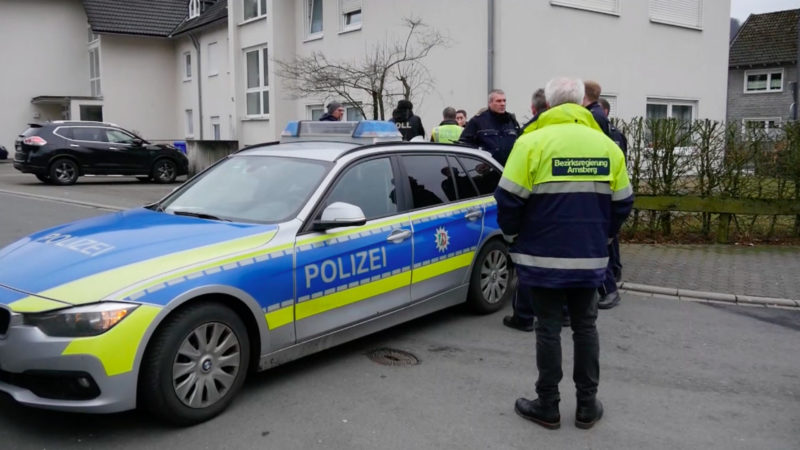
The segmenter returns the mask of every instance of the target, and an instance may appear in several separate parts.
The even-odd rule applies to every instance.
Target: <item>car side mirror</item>
[[[132,145],[135,146],[141,146],[144,144],[144,140],[137,138],[136,138],[132,140]]]
[[[360,207],[344,202],[334,202],[326,207],[323,211],[320,219],[313,221],[313,229],[316,231],[324,231],[332,228],[364,225],[366,221],[365,215]]]

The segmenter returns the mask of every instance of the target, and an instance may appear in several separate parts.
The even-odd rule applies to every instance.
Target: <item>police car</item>
[[[401,142],[394,124],[374,121],[330,123],[290,122],[280,143],[252,146],[225,158],[154,205],[62,225],[30,235],[0,250],[0,388],[22,404],[57,410],[108,413],[143,407],[165,420],[184,425],[202,422],[221,412],[232,401],[249,371],[266,369],[464,301],[480,314],[499,310],[512,294],[513,273],[496,219],[496,205],[492,195],[503,169],[485,152],[451,145]]]

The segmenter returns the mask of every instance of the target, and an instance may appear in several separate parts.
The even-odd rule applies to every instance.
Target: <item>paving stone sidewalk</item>
[[[623,281],[657,286],[732,294],[795,299],[800,299],[800,247],[790,246],[685,245],[621,244],[621,255],[623,270]]]

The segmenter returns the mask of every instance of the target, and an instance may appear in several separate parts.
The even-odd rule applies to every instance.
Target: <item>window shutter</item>
[[[342,14],[346,14],[354,11],[362,9],[362,0],[341,0],[341,10]]]
[[[619,13],[619,0],[551,0],[550,3],[554,5],[578,8],[593,11],[617,14]]]
[[[650,0],[650,20],[656,22],[700,29],[702,26],[702,0]]]

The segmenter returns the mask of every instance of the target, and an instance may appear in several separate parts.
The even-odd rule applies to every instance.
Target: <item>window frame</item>
[[[184,128],[186,138],[194,138],[194,122],[193,109],[188,108],[184,110],[184,120],[185,130]]]
[[[347,7],[349,1],[347,0],[339,0],[339,19],[340,33],[344,33],[361,30],[363,22],[363,15],[364,9],[363,0],[358,0],[359,6],[358,8],[352,7]],[[354,24],[348,24],[347,21],[349,16],[356,14],[357,12],[360,18],[358,22]],[[349,0],[351,2],[355,4],[354,0]]]
[[[703,11],[704,9],[703,0],[697,0],[697,19],[696,23],[681,22],[667,18],[654,15],[653,9],[657,2],[664,1],[667,0],[648,0],[648,16],[650,22],[679,27],[702,31],[703,29]],[[675,3],[670,3],[670,5],[675,6]]]
[[[219,45],[217,41],[214,41],[207,44],[206,48],[207,58],[207,76],[210,77],[219,76],[219,70],[218,51]]]
[[[201,7],[200,0],[189,0],[188,9],[188,19],[193,19],[200,16],[201,12]]]
[[[245,11],[246,11],[245,2],[249,0],[242,0],[242,23],[253,21],[267,17],[267,4],[266,0],[251,0],[255,3],[256,9],[256,16],[247,17]]]
[[[209,117],[210,126],[211,124],[212,138],[214,140],[221,140],[221,120],[219,115],[213,115]]]
[[[699,102],[697,100],[681,99],[672,99],[660,97],[648,97],[646,100],[646,107],[649,105],[667,105],[667,118],[673,118],[672,111],[672,106],[688,106],[692,108],[690,121],[694,121],[697,116],[697,110],[699,106]],[[648,119],[647,115],[645,110],[645,119]]]
[[[245,87],[244,100],[245,116],[249,119],[268,119],[270,116],[270,111],[269,100],[271,99],[269,81],[269,54],[268,45],[260,45],[243,49],[243,61],[245,66],[243,75],[245,77],[243,85]],[[255,87],[248,87],[248,54],[257,52],[258,58],[259,85]],[[247,96],[254,93],[259,93],[259,112],[256,114],[251,114],[248,109]],[[267,94],[267,100],[265,108],[264,95],[265,91]],[[265,61],[267,65],[265,68]]]
[[[743,93],[746,94],[780,93],[784,91],[785,72],[784,68],[778,68],[776,69],[769,69],[747,70],[744,72],[743,81]],[[767,74],[766,89],[764,90],[748,90],[748,77],[754,75],[763,75]],[[780,89],[772,89],[771,86],[772,76],[780,72],[781,80],[781,85]]]
[[[325,108],[324,104],[310,104],[306,106],[306,116],[307,120],[317,121],[325,112]],[[319,109],[320,115],[316,118],[314,118],[314,111]]]
[[[569,8],[615,16],[621,16],[621,0],[607,0],[611,3],[613,3],[610,8],[606,9],[588,4],[584,1],[580,0],[550,0],[550,5],[553,6]]]
[[[192,55],[191,51],[182,51],[183,72],[182,70],[183,80],[181,81],[187,82],[192,80],[193,73],[192,70],[192,59],[191,55]]]
[[[90,43],[88,48],[90,69],[89,67],[89,74],[90,90],[92,97],[102,97],[101,66],[101,51],[99,43],[99,38]],[[94,66],[96,61],[96,67]]]
[[[324,5],[323,0],[306,0],[304,3],[305,7],[304,11],[305,41],[310,41],[323,38],[324,34]],[[319,1],[320,9],[320,30],[316,32],[312,32],[313,19],[314,5]]]

